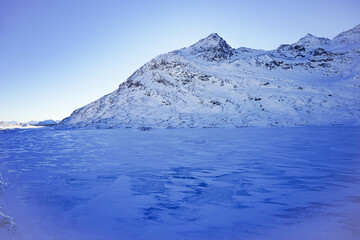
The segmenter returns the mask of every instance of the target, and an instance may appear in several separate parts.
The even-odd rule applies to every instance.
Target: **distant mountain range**
[[[284,44],[272,51],[258,50],[242,47],[235,49],[230,46],[216,33],[212,34],[189,47],[160,55],[144,65],[135,72],[113,92],[75,111],[59,124],[72,126],[115,127],[152,127],[169,128],[176,127],[264,126],[329,125],[337,124],[360,125],[360,24],[352,29],[341,33],[332,39],[317,37],[309,34],[293,44]]]
[[[31,121],[27,122],[9,121],[0,121],[0,129],[4,129],[21,128],[28,128],[34,126],[52,126],[57,125],[59,121],[49,120],[46,120],[42,121]]]

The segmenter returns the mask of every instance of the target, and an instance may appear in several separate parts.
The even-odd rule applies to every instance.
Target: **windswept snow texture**
[[[1,210],[16,221],[16,227],[12,229],[0,225],[0,239],[15,240],[113,240],[124,239],[128,240],[177,239],[191,240],[258,239],[304,239],[351,240],[360,239],[360,127],[291,127],[287,128],[219,128],[197,129],[159,129],[147,131],[132,129],[96,129],[62,130],[36,129],[0,133],[0,170],[8,185],[0,197]]]
[[[232,126],[284,126],[307,125],[330,125],[337,124],[360,125],[360,24],[354,28],[340,34],[331,40],[309,34],[293,44],[285,44],[274,50],[268,51],[251,49],[243,47],[235,49],[230,46],[217,34],[212,34],[189,47],[158,56],[140,68],[113,92],[73,112],[70,117],[63,120],[60,124],[73,126],[118,127],[158,127],[162,128]]]

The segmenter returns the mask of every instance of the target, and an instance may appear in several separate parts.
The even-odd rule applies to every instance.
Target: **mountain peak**
[[[302,38],[316,38],[316,36],[315,36],[310,33],[309,33],[304,37]]]
[[[326,45],[330,44],[330,39],[321,37],[317,37],[309,33],[306,36],[302,37],[299,41],[294,44],[297,45],[301,45],[307,47],[316,47],[322,45]]]
[[[230,48],[231,48],[226,42],[223,38],[221,38],[217,33],[213,33],[208,36],[207,37],[200,40],[191,46],[190,48],[202,48],[202,49],[215,47],[222,46],[226,46]]]
[[[191,54],[199,56],[204,59],[208,61],[221,61],[227,59],[233,55],[234,53],[234,49],[226,43],[227,42],[216,33],[212,33],[207,37],[200,40],[199,41],[188,48],[190,50]]]
[[[352,30],[356,29],[360,29],[360,24],[359,24],[352,29]]]
[[[206,40],[208,38],[215,39],[223,39],[216,33],[212,33],[207,37],[206,36]]]
[[[337,44],[349,44],[356,43],[360,42],[360,24],[347,31],[345,31],[337,35],[332,41]]]

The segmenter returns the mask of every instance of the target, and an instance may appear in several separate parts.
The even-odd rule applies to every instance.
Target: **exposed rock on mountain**
[[[233,126],[282,126],[305,125],[360,124],[360,24],[353,29],[342,33],[333,39],[321,38],[309,34],[293,44],[285,44],[274,50],[268,51],[245,48],[232,49],[218,34],[212,34],[189,47],[158,56],[133,73],[117,90],[73,112],[70,117],[63,120],[60,124],[77,126],[116,127],[194,127]]]
[[[198,57],[208,61],[219,61],[228,59],[235,54],[234,49],[231,48],[218,34],[214,33],[208,36],[208,37],[203,39],[191,46],[187,49],[183,49],[183,53],[197,56]]]

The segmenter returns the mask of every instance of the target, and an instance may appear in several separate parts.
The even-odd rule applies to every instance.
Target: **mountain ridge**
[[[213,33],[190,46],[157,56],[137,70],[113,92],[73,112],[70,117],[64,119],[60,124],[73,126],[118,127],[192,127],[247,126],[289,126],[302,125],[359,124],[360,114],[359,94],[360,86],[360,33],[359,26],[341,33],[331,40],[308,34],[295,43],[282,45],[276,49],[268,51],[251,49],[242,47],[235,49],[217,34]]]

